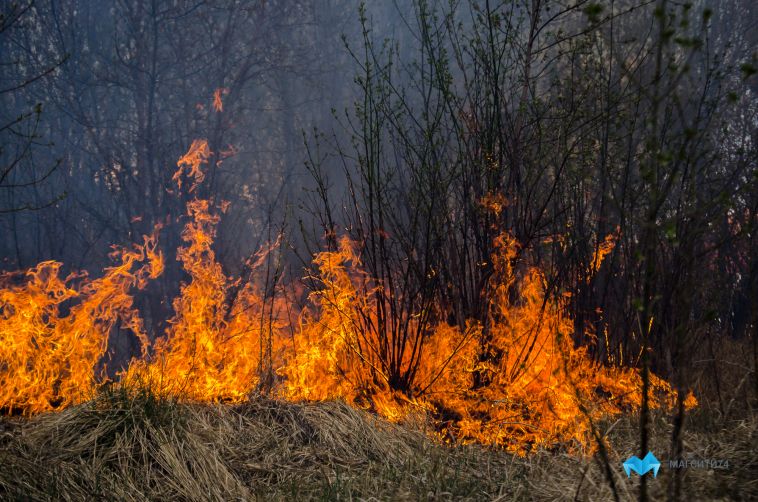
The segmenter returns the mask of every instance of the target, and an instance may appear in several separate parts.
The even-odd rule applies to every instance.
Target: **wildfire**
[[[105,270],[103,277],[91,280],[84,274],[70,274],[63,279],[60,274],[62,264],[51,261],[41,263],[24,274],[5,274],[0,277],[0,409],[8,413],[20,412],[31,414],[66,406],[89,398],[103,377],[97,378],[98,366],[106,351],[109,334],[117,324],[132,331],[141,342],[144,354],[149,343],[141,319],[133,306],[133,299],[129,292],[133,287],[143,288],[148,280],[157,277],[163,269],[163,257],[156,249],[156,239],[155,235],[144,238],[144,244],[131,250],[118,249],[111,256],[119,263]]]
[[[506,232],[496,238],[487,322],[469,320],[463,328],[438,322],[426,331],[420,320],[429,318],[429,312],[416,312],[402,320],[407,329],[421,333],[414,343],[402,346],[377,328],[377,313],[383,306],[376,292],[385,285],[374,283],[363,270],[357,245],[344,237],[336,250],[316,254],[313,275],[318,285],[310,294],[308,306],[296,317],[285,313],[293,308],[256,274],[277,244],[268,245],[248,262],[249,275],[235,279],[226,276],[212,249],[220,213],[213,201],[196,198],[187,204],[186,220],[177,257],[188,277],[173,302],[174,314],[165,333],[151,345],[130,292],[162,274],[164,257],[157,250],[157,232],[132,249],[114,250],[115,264],[94,281],[83,274],[60,275],[61,263],[43,262],[26,272],[0,275],[0,408],[6,413],[35,414],[88,400],[107,379],[101,366],[111,332],[118,327],[131,331],[140,340],[142,351],[119,375],[121,383],[141,385],[191,401],[242,401],[258,389],[273,387],[280,397],[295,400],[342,399],[396,421],[419,410],[434,419],[440,438],[498,445],[519,452],[560,443],[582,447],[590,443],[590,421],[640,407],[640,376],[635,370],[603,367],[591,362],[584,348],[575,347],[564,297],[548,294],[544,275],[533,266],[517,278],[512,266],[518,243]],[[174,179],[180,189],[185,176],[192,180],[191,193],[205,178],[203,168],[212,154],[206,141],[197,139],[180,159]],[[394,364],[413,376],[412,383],[399,388],[387,363],[386,352],[399,351]],[[653,376],[653,405],[670,405],[672,392],[667,383]],[[617,239],[612,235],[601,243],[588,273],[595,273]],[[499,212],[507,201],[491,194],[482,204]],[[276,366],[276,375],[264,369]],[[213,96],[220,104],[220,90]]]
[[[180,295],[173,302],[175,314],[169,322],[167,333],[155,342],[152,357],[132,361],[127,371],[121,375],[124,380],[150,386],[157,392],[178,395],[194,401],[210,401],[219,400],[240,401],[246,398],[258,383],[263,341],[273,339],[273,331],[280,328],[280,323],[269,314],[268,322],[264,322],[266,302],[252,280],[241,284],[241,279],[233,280],[225,276],[212,248],[219,216],[211,213],[211,201],[195,199],[187,204],[188,220],[181,235],[186,245],[178,249],[177,258],[190,278],[189,282],[181,286]],[[195,180],[190,192],[205,178],[201,168],[211,153],[205,140],[196,140],[178,163],[179,169],[173,179],[180,185],[183,170]],[[261,265],[270,249],[264,249],[250,268],[255,269]],[[229,205],[223,201],[220,205],[223,212]]]
[[[385,380],[370,377],[381,372],[379,359],[364,347],[381,345],[377,333],[366,329],[361,312],[375,312],[374,296],[362,286],[365,280],[353,243],[343,237],[337,251],[321,253],[314,259],[324,286],[310,296],[315,307],[297,334],[295,356],[282,367],[286,397],[290,399],[325,400],[340,397],[356,405],[372,409],[389,419],[399,419],[420,409],[439,419],[439,433],[443,438],[499,445],[520,453],[534,447],[546,447],[559,442],[574,441],[577,447],[590,444],[590,421],[639,408],[641,379],[636,371],[618,368],[606,368],[591,362],[584,348],[575,348],[571,337],[573,326],[563,303],[546,299],[545,278],[537,268],[531,268],[518,287],[517,302],[509,301],[516,279],[510,264],[516,252],[516,242],[504,233],[497,240],[496,251],[492,258],[495,269],[488,334],[480,323],[469,322],[465,331],[446,324],[437,325],[424,344],[424,352],[418,369],[416,395],[409,396],[393,391]],[[652,376],[653,406],[672,404],[670,387],[666,382]],[[475,373],[484,384],[474,385]],[[487,339],[485,346],[478,342]]]

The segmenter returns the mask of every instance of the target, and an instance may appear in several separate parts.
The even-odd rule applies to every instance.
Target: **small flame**
[[[213,107],[216,112],[223,112],[223,107],[222,94],[225,95],[229,93],[229,88],[218,88],[214,91],[213,100]]]
[[[198,139],[193,141],[187,153],[180,158],[177,163],[178,168],[172,178],[181,190],[182,184],[182,175],[184,174],[193,179],[193,183],[189,189],[189,192],[193,192],[205,178],[205,174],[200,167],[207,162],[208,158],[212,155],[206,139]]]
[[[616,227],[615,232],[607,235],[598,245],[593,257],[590,267],[589,274],[591,276],[595,275],[599,269],[606,256],[612,252],[620,236],[620,227]]]
[[[488,193],[480,199],[480,204],[482,208],[492,213],[495,217],[499,217],[502,212],[508,205],[508,201],[505,196],[499,193]]]

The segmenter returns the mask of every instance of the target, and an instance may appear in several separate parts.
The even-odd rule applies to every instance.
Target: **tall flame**
[[[190,278],[189,282],[182,285],[180,295],[173,302],[175,314],[164,337],[157,340],[152,358],[133,361],[123,378],[147,381],[157,390],[198,401],[230,400],[240,401],[246,398],[258,382],[260,357],[259,342],[269,338],[270,330],[279,328],[278,322],[273,324],[262,322],[265,315],[263,298],[253,284],[248,283],[239,289],[231,306],[228,293],[234,282],[225,276],[211,247],[219,217],[210,214],[210,203],[206,200],[194,200],[187,205],[189,220],[182,235],[186,245],[178,250],[178,256]]]
[[[515,240],[506,233],[496,239],[496,250],[492,257],[494,268],[487,337],[481,324],[470,321],[465,330],[445,324],[438,325],[426,341],[418,373],[416,392],[405,396],[391,389],[384,382],[369,378],[378,362],[366,348],[377,334],[363,329],[359,312],[372,312],[373,295],[358,287],[363,279],[353,243],[343,237],[337,250],[319,254],[315,260],[323,286],[311,295],[315,310],[309,313],[295,339],[295,351],[280,371],[284,378],[284,395],[290,399],[320,400],[342,398],[357,405],[370,408],[391,419],[398,419],[421,408],[439,419],[440,433],[445,438],[499,445],[522,453],[529,448],[569,441],[578,446],[590,444],[590,420],[639,408],[641,379],[636,371],[603,367],[590,361],[585,348],[575,348],[572,338],[573,325],[561,300],[550,300],[546,293],[544,275],[535,268],[529,269],[519,284],[515,303],[510,300],[516,280],[511,264],[516,248]],[[654,407],[671,403],[671,390],[666,382],[653,377]],[[486,376],[479,385],[475,384],[476,373]],[[487,339],[485,346],[476,341]]]
[[[160,274],[163,267],[163,257],[156,249],[156,239],[154,235],[144,239],[144,244],[131,250],[121,249],[113,252],[112,257],[120,263],[105,270],[103,277],[91,281],[83,274],[70,274],[63,279],[60,274],[61,263],[50,261],[41,263],[28,271],[23,278],[16,274],[0,275],[0,409],[10,412],[37,413],[76,403],[89,398],[98,383],[105,377],[97,374],[98,365],[106,351],[109,334],[117,322],[138,336],[144,351],[149,343],[141,319],[133,306],[133,299],[129,292],[133,287],[143,288],[147,280]],[[140,262],[146,262],[135,269]]]
[[[258,272],[278,243],[269,244],[247,262],[247,277],[227,278],[212,249],[220,214],[213,201],[195,198],[187,204],[186,221],[177,255],[188,278],[173,301],[174,314],[165,333],[151,345],[130,293],[162,274],[164,257],[157,249],[157,232],[132,249],[118,249],[112,254],[116,263],[95,280],[84,274],[61,276],[62,264],[48,260],[24,273],[0,274],[0,410],[6,413],[40,413],[87,400],[106,379],[101,367],[110,334],[117,327],[128,329],[139,339],[142,350],[119,375],[120,382],[141,385],[191,401],[242,401],[257,389],[269,388],[276,377],[281,381],[275,391],[283,398],[297,400],[343,399],[397,421],[419,410],[434,418],[440,438],[493,444],[519,452],[560,443],[582,447],[590,444],[590,421],[640,407],[640,377],[636,370],[604,367],[591,362],[584,347],[576,347],[564,297],[549,293],[543,273],[532,266],[517,277],[512,266],[518,249],[515,239],[506,232],[497,237],[491,260],[494,272],[487,290],[491,292],[486,321],[469,320],[464,328],[441,323],[432,326],[395,364],[415,366],[413,384],[401,389],[390,380],[382,353],[383,335],[375,328],[378,309],[377,287],[363,271],[357,246],[346,237],[339,240],[337,249],[315,255],[313,276],[318,284],[298,318],[288,313],[294,305],[276,294],[278,275],[273,285]],[[181,189],[184,176],[192,180],[188,191],[193,193],[205,177],[203,166],[213,154],[206,140],[196,140],[179,160],[174,180]],[[653,406],[671,405],[672,393],[666,381],[652,378]],[[604,257],[610,253],[617,237],[609,236],[599,246],[587,274],[596,274]],[[508,202],[498,195],[489,195],[482,205],[498,213]],[[418,311],[403,321],[415,329],[423,313]]]

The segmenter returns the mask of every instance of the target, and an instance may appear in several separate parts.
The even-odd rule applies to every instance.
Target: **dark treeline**
[[[353,1],[51,1],[3,2],[0,30],[1,77],[0,248],[4,269],[20,269],[46,259],[61,260],[74,270],[103,267],[111,243],[125,244],[182,213],[185,200],[168,192],[176,160],[196,137],[208,138],[214,157],[201,195],[231,202],[216,247],[228,272],[236,272],[260,244],[285,228],[294,280],[314,252],[336,246],[336,238],[346,234],[356,241],[369,278],[385,287],[374,291],[380,310],[368,323],[394,350],[375,349],[385,360],[385,378],[396,389],[413,394],[415,369],[427,333],[440,321],[462,327],[472,319],[484,326],[479,342],[482,361],[501,357],[487,345],[492,259],[504,231],[518,243],[512,264],[517,272],[535,265],[545,272],[549,295],[570,296],[576,343],[589,345],[597,362],[636,366],[668,378],[682,392],[695,387],[716,397],[721,414],[729,414],[729,393],[751,402],[758,394],[755,360],[758,355],[758,187],[757,10],[751,0],[673,2],[637,0],[374,2],[363,10]],[[166,317],[164,300],[183,277],[172,267],[146,302],[149,326]],[[168,251],[179,245],[178,232],[164,229],[160,244]],[[728,350],[742,372],[730,377],[723,361]],[[212,93],[222,88],[223,114],[212,109]],[[475,374],[472,387],[487,385],[487,373]]]

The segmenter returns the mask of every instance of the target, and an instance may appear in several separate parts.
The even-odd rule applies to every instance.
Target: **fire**
[[[218,88],[214,91],[213,98],[213,107],[216,112],[223,112],[223,106],[222,95],[225,95],[229,93],[229,88]]]
[[[597,273],[606,256],[612,252],[620,235],[620,227],[616,227],[615,233],[609,234],[598,245],[597,249],[594,254],[590,269],[589,274],[593,275]]]
[[[60,274],[62,264],[51,261],[41,263],[24,274],[7,274],[0,276],[0,409],[10,413],[21,412],[29,415],[87,400],[104,377],[98,374],[98,366],[106,351],[109,334],[116,324],[131,330],[141,341],[144,353],[149,343],[141,319],[133,306],[133,298],[129,293],[132,288],[143,288],[148,280],[157,277],[163,269],[163,257],[156,249],[156,236],[144,237],[144,244],[133,249],[117,249],[111,255],[119,263],[106,269],[102,278],[90,280],[83,274],[70,274],[64,278]]]
[[[258,383],[260,369],[259,343],[270,338],[271,331],[279,327],[278,323],[271,325],[263,322],[265,303],[260,293],[249,283],[239,289],[233,303],[229,306],[228,293],[236,282],[225,276],[211,248],[219,216],[211,215],[208,200],[194,200],[188,204],[189,221],[186,225],[182,236],[187,245],[179,249],[177,256],[192,279],[182,286],[180,296],[173,301],[175,313],[165,336],[156,341],[150,360],[141,359],[133,361],[122,378],[147,382],[158,392],[176,395],[195,401],[243,401]]]
[[[212,155],[206,139],[193,140],[188,152],[178,160],[177,165],[178,168],[172,178],[177,184],[180,190],[182,187],[182,175],[186,173],[187,176],[193,178],[193,183],[189,189],[189,192],[193,192],[205,178],[205,174],[201,168],[202,164],[207,163],[207,159]]]
[[[561,300],[551,300],[546,297],[544,276],[535,268],[530,268],[518,287],[517,303],[509,299],[517,281],[510,263],[516,253],[516,241],[506,233],[497,239],[492,261],[496,272],[492,281],[493,296],[490,306],[488,335],[480,323],[469,322],[465,331],[446,324],[437,325],[424,344],[424,352],[417,373],[418,385],[410,396],[389,388],[388,382],[370,376],[382,373],[380,359],[365,347],[379,347],[378,333],[367,330],[360,313],[375,311],[372,290],[362,287],[365,280],[353,243],[343,237],[338,250],[319,254],[315,260],[323,287],[310,295],[316,311],[310,313],[296,337],[295,356],[280,370],[284,378],[285,396],[290,399],[321,400],[342,398],[356,405],[374,410],[387,418],[397,420],[420,409],[439,419],[440,433],[443,438],[497,445],[521,453],[530,448],[570,442],[578,446],[590,444],[590,421],[639,408],[641,379],[636,371],[617,368],[606,368],[591,362],[584,348],[575,348],[572,338],[573,325]],[[654,407],[671,403],[671,390],[666,382],[653,377]]]
[[[317,283],[301,313],[291,314],[294,303],[277,294],[279,276],[269,285],[260,270],[280,241],[268,245],[247,261],[245,277],[227,277],[212,250],[217,226],[228,204],[195,198],[188,203],[178,258],[188,278],[173,301],[174,313],[165,332],[151,344],[130,294],[163,272],[163,256],[157,250],[157,231],[138,246],[113,252],[116,263],[95,280],[74,273],[62,278],[60,262],[44,262],[24,273],[0,275],[0,408],[3,412],[32,414],[53,410],[89,399],[106,380],[101,366],[110,334],[117,327],[128,329],[140,340],[142,352],[119,374],[121,385],[148,385],[155,391],[195,402],[242,401],[257,390],[273,389],[281,398],[296,400],[342,399],[396,421],[420,411],[433,419],[441,439],[497,445],[521,453],[539,447],[566,444],[581,448],[590,444],[590,421],[639,408],[641,402],[639,373],[632,369],[602,367],[590,361],[584,348],[575,346],[565,295],[549,294],[544,274],[534,266],[516,273],[513,266],[519,244],[506,232],[497,237],[491,259],[494,272],[488,285],[489,307],[485,320],[469,320],[464,327],[423,321],[446,318],[431,307],[395,320],[419,336],[412,342],[390,337],[376,315],[395,292],[372,280],[362,269],[359,246],[343,236],[336,249],[316,254],[311,278]],[[213,155],[206,140],[196,140],[179,160],[174,180],[181,190],[184,177],[191,179],[190,194],[205,180],[204,166]],[[653,406],[671,405],[673,392],[666,382],[653,377]],[[615,244],[616,234],[601,242],[587,274],[595,274]],[[498,213],[508,201],[493,193],[481,204]],[[389,361],[387,354],[393,350],[397,357]],[[220,90],[213,96],[220,104]]]
[[[175,314],[169,322],[167,333],[155,342],[152,357],[132,361],[122,378],[128,381],[146,383],[158,392],[176,395],[195,401],[243,401],[259,382],[264,340],[271,340],[280,323],[275,318],[272,310],[266,318],[264,297],[251,281],[241,284],[241,279],[233,280],[227,277],[216,259],[212,246],[220,217],[212,212],[211,200],[195,199],[187,204],[187,222],[181,236],[186,245],[178,249],[177,258],[190,278],[189,282],[182,285],[180,295],[173,302]],[[190,192],[205,178],[201,167],[211,154],[206,140],[196,140],[178,163],[179,169],[173,179],[180,185],[182,172],[195,179]],[[251,266],[252,271],[259,268],[270,249],[265,249]],[[228,203],[223,201],[220,205],[222,211],[226,210]]]

